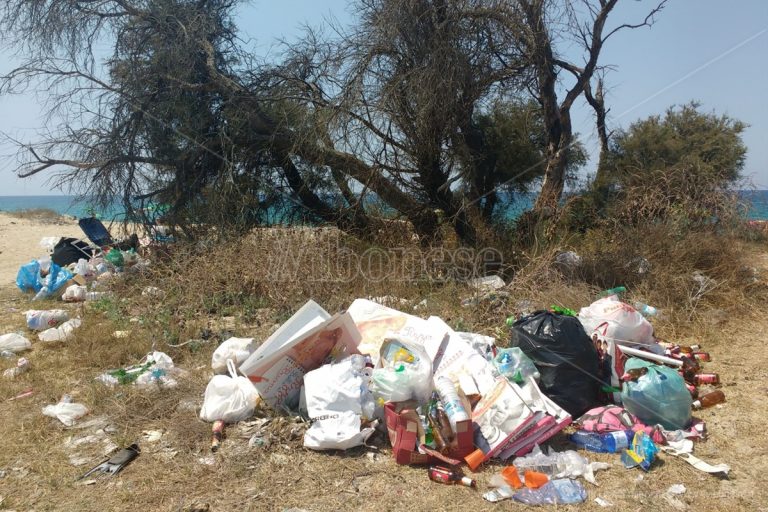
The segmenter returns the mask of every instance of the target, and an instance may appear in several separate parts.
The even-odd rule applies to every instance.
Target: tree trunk
[[[544,220],[552,217],[557,211],[564,187],[566,169],[568,161],[567,156],[570,137],[563,137],[562,142],[568,141],[568,143],[559,145],[562,147],[548,153],[546,169],[542,188],[535,202],[533,210],[540,219]]]

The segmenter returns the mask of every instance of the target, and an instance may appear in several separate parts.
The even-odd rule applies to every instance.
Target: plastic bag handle
[[[228,358],[227,361],[227,368],[231,377],[234,379],[238,377],[237,372],[234,361],[230,358]]]

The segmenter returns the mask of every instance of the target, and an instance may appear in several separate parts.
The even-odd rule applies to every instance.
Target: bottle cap
[[[477,449],[463,458],[467,463],[470,469],[474,472],[485,460],[485,454],[481,449]]]

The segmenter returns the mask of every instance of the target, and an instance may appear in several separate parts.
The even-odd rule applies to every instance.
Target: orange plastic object
[[[532,489],[536,489],[546,484],[549,480],[548,476],[545,474],[529,470],[524,473],[525,486]]]
[[[471,470],[474,471],[486,460],[484,451],[477,449],[464,457],[464,458],[468,465]]]
[[[520,489],[523,485],[518,472],[514,466],[507,466],[501,470],[501,474],[505,481],[511,486],[515,489]]]

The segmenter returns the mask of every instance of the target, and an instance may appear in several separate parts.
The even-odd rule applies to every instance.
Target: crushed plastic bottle
[[[568,479],[558,479],[549,482],[540,488],[536,489],[525,488],[514,494],[513,500],[529,505],[560,504],[575,504],[584,502],[587,497],[587,493],[581,482]]]
[[[654,317],[659,315],[659,310],[655,307],[654,307],[642,302],[635,302],[633,305],[636,310],[642,314],[645,318]]]
[[[530,470],[545,474],[551,479],[584,477],[590,483],[595,484],[594,471],[608,469],[609,464],[598,462],[591,462],[574,450],[569,450],[562,452],[555,452],[551,448],[547,454],[536,445],[531,453],[523,457],[515,458],[514,465],[519,471]]]

